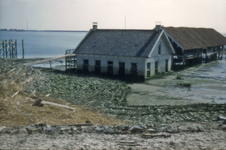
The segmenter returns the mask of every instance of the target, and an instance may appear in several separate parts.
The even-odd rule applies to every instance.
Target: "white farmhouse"
[[[143,80],[159,72],[166,72],[171,70],[172,59],[171,58],[175,52],[164,30],[160,25],[156,25],[155,29],[151,30],[139,30],[117,29],[97,29],[97,23],[95,23],[85,37],[80,43],[75,50],[76,57],[77,61],[77,71],[89,71],[94,73],[106,73],[110,75],[117,75],[126,79],[131,79]]]

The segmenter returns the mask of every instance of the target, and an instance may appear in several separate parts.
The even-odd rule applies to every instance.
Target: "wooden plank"
[[[84,124],[70,124],[67,126],[89,126],[94,125],[90,123],[86,123]]]
[[[226,117],[222,116],[218,116],[218,119],[221,120],[225,120],[226,122]]]
[[[44,104],[56,106],[68,109],[73,110],[74,110],[76,109],[65,105],[64,105],[52,102],[50,102],[42,100],[42,102],[40,103]]]
[[[139,146],[139,144],[136,144],[138,143],[134,140],[130,141],[122,140],[118,143],[118,145],[131,146]]]
[[[26,66],[35,65],[33,64],[38,64],[50,61],[57,59],[58,59],[71,56],[76,56],[76,54],[70,54],[61,56],[58,57],[52,58],[41,60],[36,61],[34,62],[23,64]]]
[[[171,134],[167,134],[162,133],[158,134],[142,134],[141,137],[146,138],[160,137],[171,137]]]

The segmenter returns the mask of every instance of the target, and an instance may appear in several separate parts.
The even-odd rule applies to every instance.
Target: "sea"
[[[12,39],[13,41],[17,40],[17,49],[18,53],[17,58],[22,58],[22,39],[24,43],[24,58],[43,58],[56,57],[60,56],[65,55],[65,50],[70,49],[75,49],[80,42],[84,38],[88,31],[80,31],[66,32],[60,31],[62,32],[52,31],[22,31],[0,31],[0,41]],[[225,37],[226,37],[226,33],[222,33]]]
[[[17,40],[17,58],[20,59],[22,58],[22,41],[23,39],[24,47],[24,58],[51,58],[65,55],[65,51],[68,49],[75,49],[82,40],[86,35],[89,31],[0,31],[0,42],[2,42],[2,40],[7,40],[12,39],[13,41]],[[63,64],[64,65],[66,60],[62,59],[60,60],[52,61],[50,65],[56,69],[60,68],[60,70],[64,70]],[[40,67],[49,68],[50,66],[47,61],[47,63],[32,65],[35,67]],[[223,34],[226,38],[226,33],[222,33]],[[0,54],[0,59],[2,56],[0,52]],[[0,47],[1,49],[1,44]]]
[[[56,57],[60,56],[65,55],[65,50],[70,49],[75,49],[80,42],[84,38],[88,31],[75,31],[71,32],[55,31],[0,31],[0,42],[2,42],[2,40],[7,40],[12,39],[13,41],[17,40],[17,51],[18,53],[17,58],[22,58],[22,41],[23,39],[24,47],[24,58],[45,58]]]

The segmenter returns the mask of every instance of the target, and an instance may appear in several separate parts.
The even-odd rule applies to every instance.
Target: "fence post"
[[[3,59],[4,57],[4,49],[5,43],[4,45],[4,40],[2,40],[2,49]]]
[[[5,40],[5,54],[7,59],[7,48],[8,50],[7,45],[7,40]]]
[[[12,54],[12,48],[11,50],[12,43],[11,45],[11,40],[9,38],[9,51],[8,49],[9,53],[9,58],[11,58]]]
[[[17,40],[15,40],[15,53],[17,59]]]
[[[22,41],[22,57],[24,60],[24,47],[23,38]]]

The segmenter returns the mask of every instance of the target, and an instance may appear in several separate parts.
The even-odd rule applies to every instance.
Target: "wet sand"
[[[133,105],[137,104],[142,105],[161,105],[170,104],[175,105],[175,104],[179,105],[183,104],[200,103],[226,103],[226,93],[225,95],[226,87],[226,60],[222,60],[204,64],[197,67],[193,67],[177,72],[170,76],[166,76],[162,79],[149,80],[143,83],[134,84],[130,84],[131,91],[127,98],[129,105]],[[179,73],[182,77],[182,79],[175,79]],[[185,87],[182,85],[188,85],[192,85],[189,87]]]

